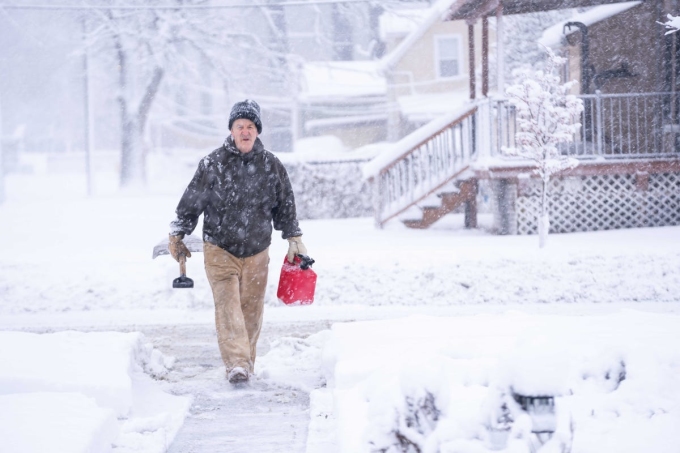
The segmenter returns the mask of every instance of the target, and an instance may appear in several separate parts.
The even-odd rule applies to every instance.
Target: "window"
[[[460,54],[460,40],[459,36],[437,36],[435,39],[436,62],[437,76],[441,78],[449,78],[461,75]]]

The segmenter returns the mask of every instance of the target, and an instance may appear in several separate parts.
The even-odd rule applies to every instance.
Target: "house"
[[[380,59],[359,61],[326,61],[305,63],[301,71],[299,102],[300,119],[299,137],[306,137],[328,134],[338,136],[350,149],[382,141],[396,141],[433,119],[450,112],[469,102],[470,68],[466,58],[470,35],[464,21],[446,21],[441,20],[455,0],[440,0],[425,8],[406,4],[401,8],[384,12],[378,19],[380,46],[385,54]],[[472,35],[476,46],[482,47],[482,34],[480,30]],[[482,75],[472,71],[475,79]]]
[[[680,142],[678,138],[678,100],[676,95],[661,94],[674,92],[677,81],[678,71],[674,49],[680,44],[676,35],[664,36],[664,29],[657,22],[659,4],[652,2],[631,1],[615,4],[601,5],[576,15],[547,29],[539,42],[544,45],[555,49],[568,59],[564,76],[565,80],[576,79],[580,83],[575,87],[578,94],[584,95],[585,108],[584,121],[584,136],[592,141],[593,132],[597,127],[597,102],[601,103],[602,117],[602,151],[607,154],[629,154],[643,151],[644,139],[654,141],[654,147],[659,151],[680,151]],[[627,118],[632,115],[637,121],[619,121],[618,117]]]
[[[482,97],[478,98],[474,79],[470,79],[470,96],[476,101],[431,122],[391,145],[365,168],[365,175],[373,181],[376,223],[382,225],[391,219],[399,218],[409,227],[426,228],[457,207],[466,205],[466,226],[475,227],[478,188],[484,184],[492,193],[495,230],[502,234],[529,234],[537,231],[540,185],[531,163],[503,156],[502,147],[514,145],[515,120],[513,108],[503,99],[486,96],[489,83],[488,42],[488,18],[495,16],[499,44],[504,33],[503,16],[564,8],[587,8],[583,14],[557,25],[543,36],[569,56],[569,78],[578,73],[583,81],[579,95],[585,103],[581,131],[563,152],[579,160],[579,165],[552,178],[549,205],[552,232],[568,232],[630,227],[680,225],[680,149],[678,145],[677,85],[679,36],[666,34],[660,24],[670,12],[666,1],[656,0],[618,4],[610,0],[457,0],[451,3],[446,19],[454,21],[464,20],[471,36],[481,24]],[[470,39],[467,63],[471,74],[480,58],[478,47]],[[402,218],[415,207],[419,208],[418,218]],[[503,68],[499,60],[497,81],[503,86]]]
[[[553,48],[569,59],[564,76],[567,80],[579,79],[578,92],[582,94],[592,94],[598,91],[605,93],[649,93],[670,91],[670,80],[665,79],[670,76],[664,62],[665,43],[657,45],[658,37],[666,31],[656,23],[657,12],[654,2],[631,1],[619,3],[600,5],[579,13],[546,29],[538,43]]]

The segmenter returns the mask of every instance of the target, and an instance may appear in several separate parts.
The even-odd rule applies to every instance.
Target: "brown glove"
[[[191,253],[186,246],[183,241],[183,235],[169,235],[168,249],[171,255],[175,260],[179,262],[180,256],[191,257]]]
[[[299,254],[307,255],[307,250],[305,246],[301,240],[301,235],[296,237],[292,237],[287,239],[289,242],[289,247],[287,255],[287,259],[290,263],[294,263],[294,257]]]

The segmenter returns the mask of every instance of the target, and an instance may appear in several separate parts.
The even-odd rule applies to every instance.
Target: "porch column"
[[[482,17],[482,96],[487,98],[489,87],[489,48],[488,25],[488,18],[486,15]]]
[[[497,41],[496,52],[497,56],[496,60],[497,64],[497,82],[498,86],[497,88],[499,96],[504,96],[504,88],[505,84],[504,77],[504,52],[503,41],[504,37],[503,16],[503,7],[500,3],[496,10],[496,24]]]
[[[468,196],[468,199],[465,204],[464,224],[465,228],[478,228],[477,213],[477,204],[476,197],[478,190],[478,179],[472,179],[468,181],[470,185]]]
[[[468,22],[468,48],[469,52],[468,56],[469,62],[469,79],[470,99],[473,100],[476,98],[476,91],[475,68],[475,56],[474,33],[474,22]]]

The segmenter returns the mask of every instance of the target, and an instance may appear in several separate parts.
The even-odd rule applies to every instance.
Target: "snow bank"
[[[132,403],[132,372],[137,368],[145,367],[160,374],[166,372],[165,358],[157,351],[144,345],[142,333],[86,333],[73,331],[43,335],[21,332],[0,332],[0,363],[4,364],[0,371],[0,394],[36,392],[80,392],[95,399],[100,406],[114,409],[117,415],[123,417],[129,413]]]
[[[0,450],[7,453],[29,453],[62,452],[74,453],[109,452],[119,430],[118,423],[113,410],[98,406],[94,400],[79,393],[20,393],[0,396]]]
[[[321,372],[322,354],[323,347],[330,335],[330,331],[323,331],[305,338],[284,337],[272,342],[270,351],[264,356],[258,359],[256,366],[256,373],[258,377],[274,381],[280,384],[297,388],[309,392],[325,384],[325,379]]]
[[[149,376],[160,377],[166,374],[174,359],[164,356],[150,344],[146,343],[142,334],[111,332],[88,333],[68,331],[49,334],[37,334],[21,332],[0,332],[0,451],[18,452],[35,451],[108,451],[113,444],[119,452],[129,451],[162,452],[169,446],[182,423],[189,406],[189,399],[165,394]],[[53,444],[52,448],[41,448]],[[11,433],[4,437],[3,432]],[[26,421],[36,419],[30,424]]]
[[[334,325],[323,351],[323,368],[329,387],[313,392],[308,452],[321,451],[337,438],[342,452],[382,451],[411,445],[423,451],[478,452],[493,449],[526,453],[543,445],[541,451],[572,451],[673,452],[680,448],[680,433],[671,428],[680,424],[680,316],[625,311],[615,314],[585,317],[531,316],[518,313],[450,318],[414,317],[395,320]],[[529,414],[521,408],[519,396],[554,396],[554,417],[548,412]],[[540,426],[552,426],[553,436],[532,434]]]

